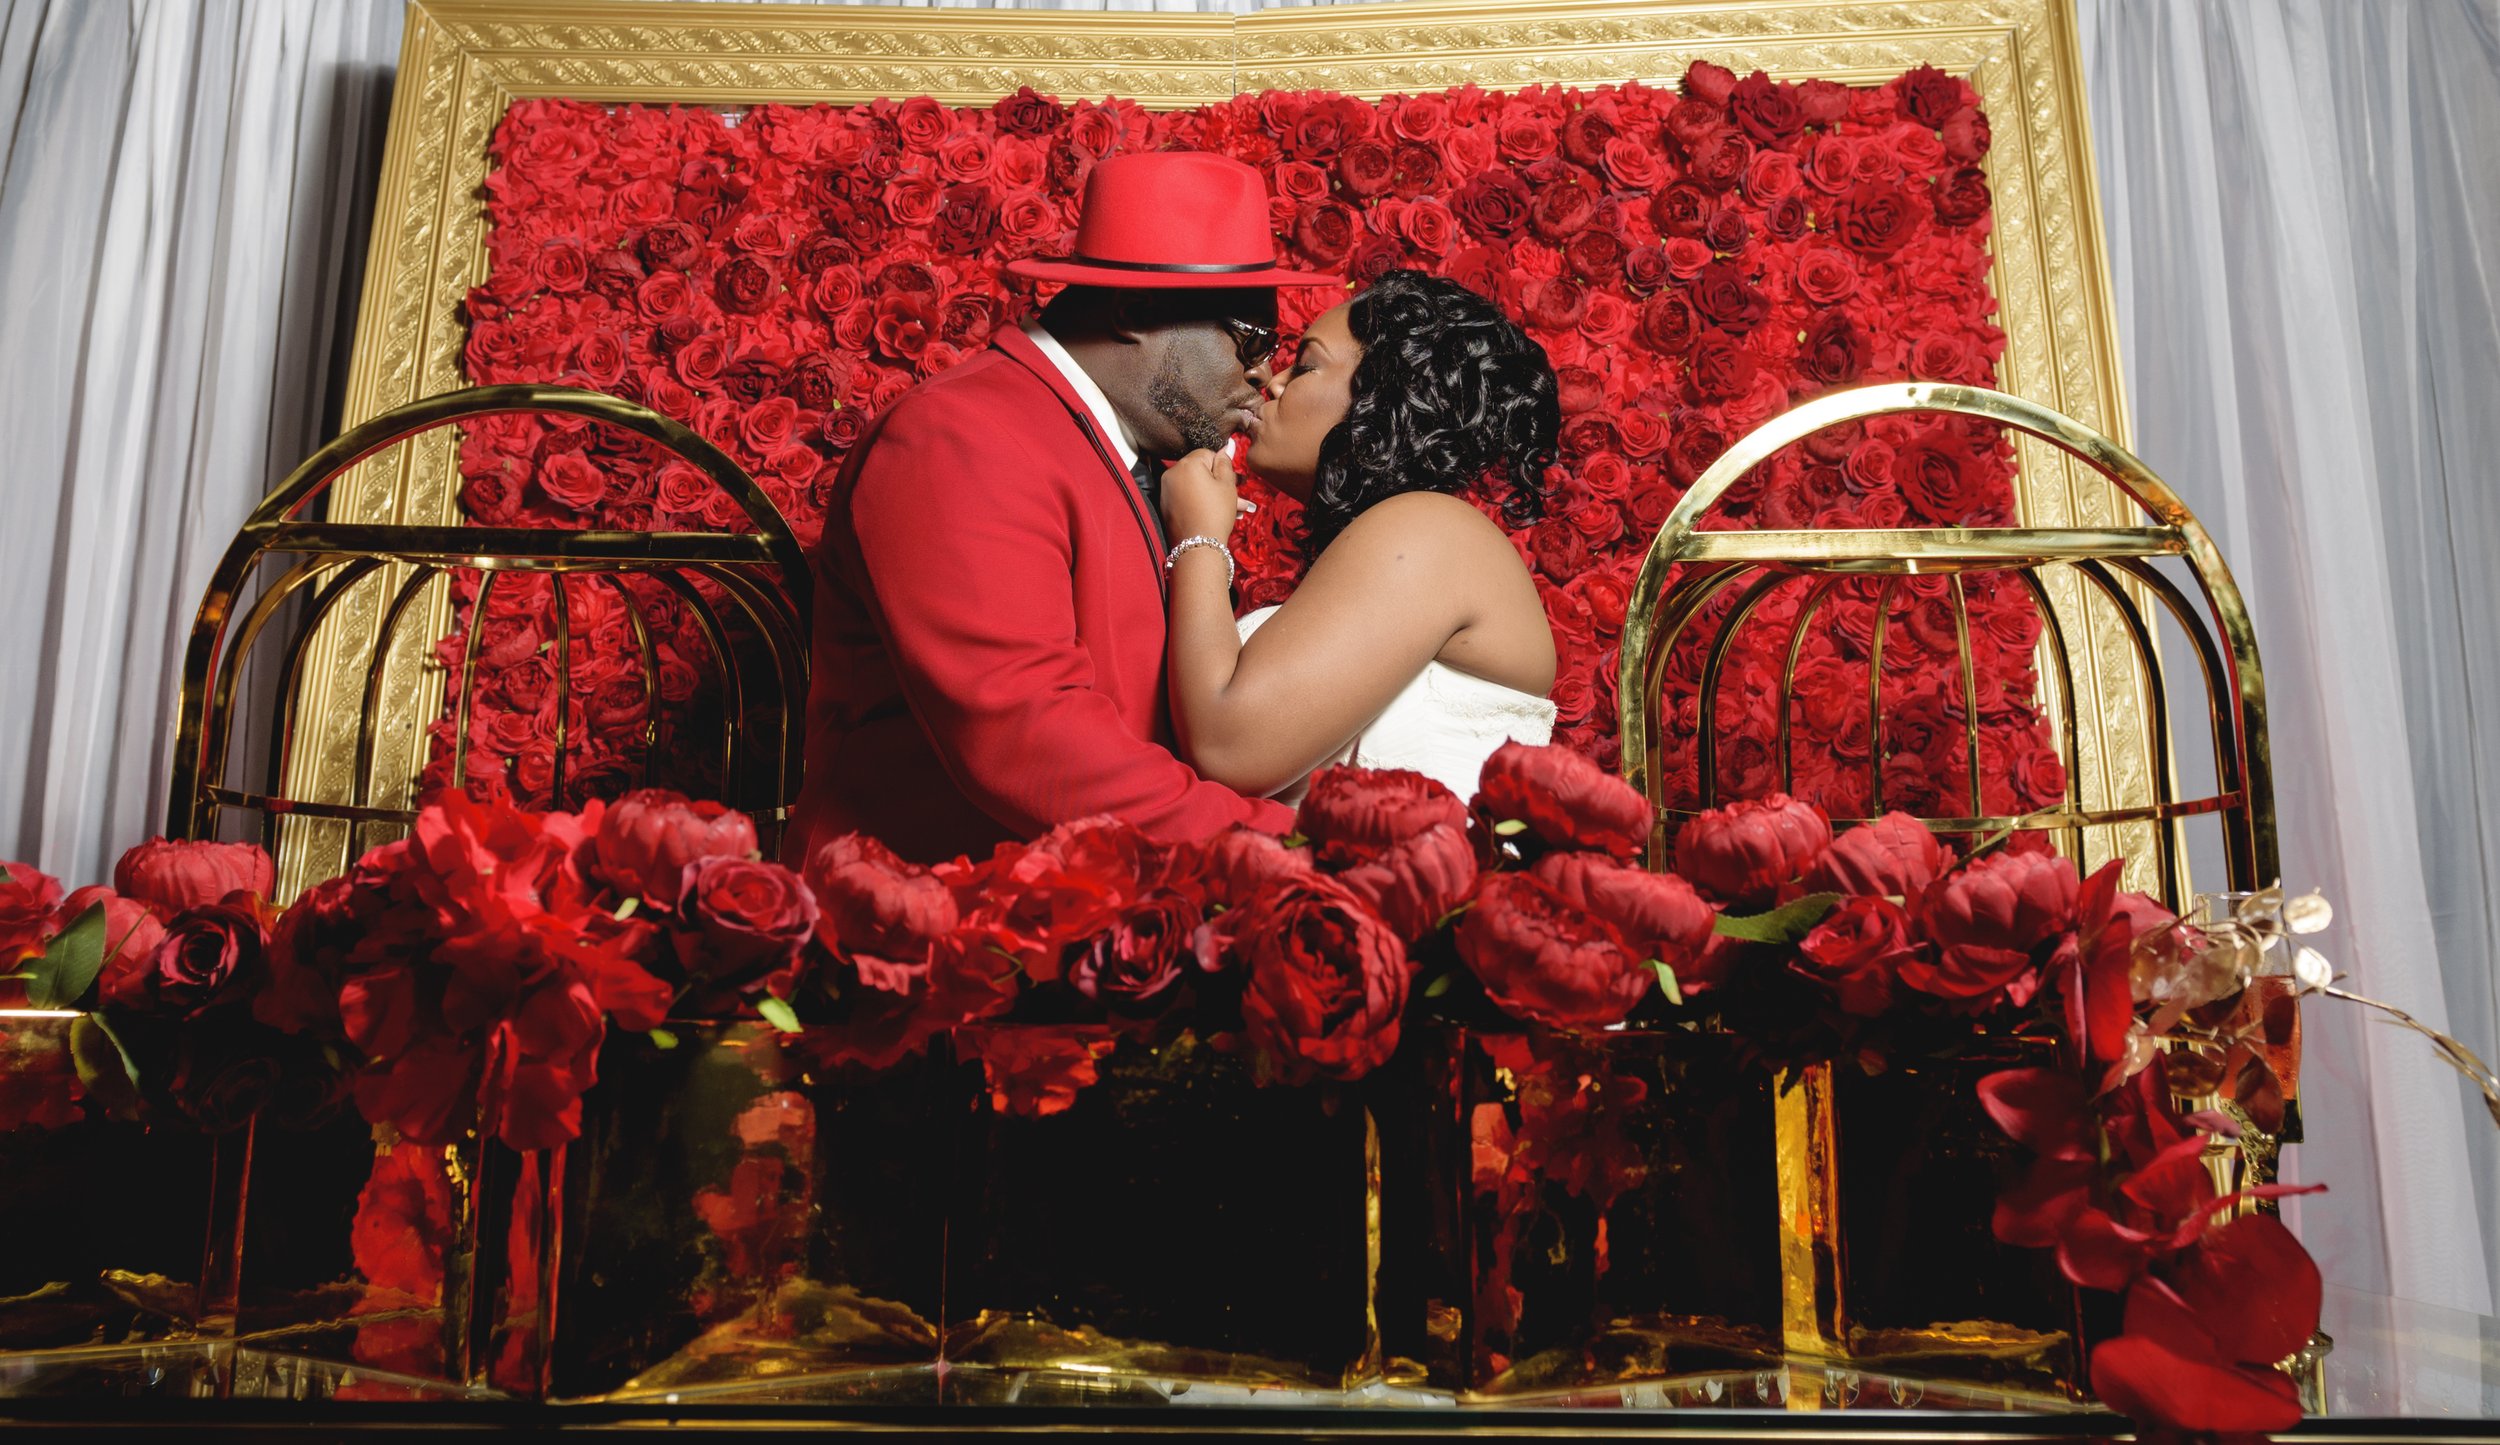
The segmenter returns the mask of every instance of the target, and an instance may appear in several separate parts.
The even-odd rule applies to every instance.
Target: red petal
[[[2287,1357],[2306,1345],[2318,1326],[2322,1300],[2322,1280],[2316,1262],[2278,1217],[2253,1213],[2221,1225],[2181,1258],[2174,1279],[2180,1298],[2214,1336],[2223,1356],[2244,1364],[2267,1365]]]
[[[2091,1384],[2104,1403],[2142,1424],[2195,1432],[2260,1432],[2290,1429],[2303,1416],[2292,1382],[2272,1372],[2250,1371],[2184,1357],[2151,1339],[2126,1335],[2095,1347],[2091,1359]]]
[[[2006,1134],[2046,1158],[2073,1160],[2093,1157],[2086,1116],[2088,1101],[2081,1081],[2062,1071],[2040,1068],[2004,1070],[1981,1078],[1977,1087],[1983,1107]]]

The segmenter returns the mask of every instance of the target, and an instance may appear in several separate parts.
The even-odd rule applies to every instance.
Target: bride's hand
[[[1228,456],[1220,451],[1201,449],[1185,455],[1164,473],[1161,484],[1161,501],[1167,533],[1174,540],[1200,534],[1220,540],[1229,538],[1240,509],[1237,475]]]

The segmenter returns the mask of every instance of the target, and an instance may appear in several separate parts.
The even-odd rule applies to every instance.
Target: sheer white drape
[[[391,0],[12,0],[0,38],[0,123],[8,126],[0,199],[0,436],[6,438],[6,516],[0,519],[0,677],[0,817],[13,832],[0,845],[77,883],[107,877],[118,848],[158,830],[183,633],[214,560],[255,499],[330,432],[402,12]]]
[[[2269,675],[2288,882],[2327,890],[2341,914],[2331,950],[2359,991],[2397,1003],[2490,1054],[2500,1023],[2493,978],[2500,788],[2499,506],[2490,471],[2500,447],[2500,173],[2500,10],[2487,0],[2081,0],[2086,66],[2138,450],[2214,528],[2250,600]],[[2337,1284],[2487,1313],[2500,1207],[2500,1137],[2421,1042],[2335,1006],[2312,1007],[2306,1101],[2310,1139],[2291,1168],[2333,1189],[2296,1207],[2303,1232]]]
[[[2289,873],[2332,892],[2344,913],[2339,954],[2361,986],[2444,1022],[2488,1055],[2499,1056],[2500,646],[2500,493],[2488,481],[2500,444],[2500,183],[2500,55],[2492,0],[2078,0],[2140,450],[2215,526],[2252,599],[2274,686]],[[84,883],[106,875],[117,847],[156,828],[181,634],[208,567],[255,497],[331,431],[401,17],[398,0],[8,0],[0,40],[0,429],[8,442],[0,599],[0,848]],[[2316,1009],[2305,1174],[2335,1180],[2335,1194],[2302,1203],[2303,1225],[2341,1283],[2487,1310],[2500,1228],[2500,1148],[2415,1041]],[[1255,0],[1045,0],[1066,8],[1251,10]]]

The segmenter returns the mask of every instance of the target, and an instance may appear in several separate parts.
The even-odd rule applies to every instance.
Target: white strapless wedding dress
[[[1435,778],[1463,800],[1473,798],[1484,761],[1507,741],[1539,745],[1549,742],[1557,712],[1551,700],[1466,673],[1434,660],[1338,753],[1312,769],[1344,763],[1367,768],[1411,770]],[[1245,641],[1279,608],[1268,605],[1238,619],[1239,634]],[[1307,785],[1307,775],[1274,794],[1280,801],[1297,802]]]

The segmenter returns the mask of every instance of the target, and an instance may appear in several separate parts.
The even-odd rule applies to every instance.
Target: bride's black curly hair
[[[1315,557],[1362,511],[1392,495],[1413,491],[1463,493],[1480,484],[1495,488],[1506,520],[1515,529],[1544,514],[1546,469],[1553,463],[1560,415],[1555,374],[1544,349],[1489,301],[1456,282],[1412,270],[1392,270],[1351,302],[1348,319],[1354,339],[1364,349],[1353,374],[1348,414],[1320,442],[1313,495],[1304,513],[1304,548]]]

